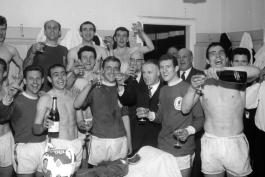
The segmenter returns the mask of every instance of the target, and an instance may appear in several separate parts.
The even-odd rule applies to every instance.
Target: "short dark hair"
[[[96,31],[96,27],[93,23],[89,21],[85,21],[85,22],[81,24],[79,29],[81,33],[82,31],[82,26],[87,24],[91,24],[93,26],[94,30],[95,33]]]
[[[102,66],[103,70],[104,68],[106,64],[106,63],[111,61],[114,62],[118,62],[119,64],[119,69],[121,67],[121,63],[119,59],[113,56],[109,56],[105,59],[104,60]]]
[[[66,69],[63,65],[59,64],[55,64],[51,66],[48,70],[48,76],[51,77],[51,71],[52,69],[62,67],[66,72]]]
[[[250,61],[251,55],[249,50],[246,48],[242,48],[241,47],[234,49],[232,52],[232,58],[231,59],[233,63],[234,57],[236,55],[246,55],[247,56],[248,64]]]
[[[7,21],[5,17],[4,16],[0,16],[0,25],[6,25],[7,28]]]
[[[41,77],[44,77],[44,72],[42,67],[40,66],[28,65],[30,66],[27,66],[23,71],[23,75],[25,79],[27,77],[27,73],[30,71],[39,71],[41,73]]]
[[[47,23],[52,21],[58,24],[59,28],[59,31],[61,31],[61,24],[58,22],[54,20],[49,20],[45,22],[44,25],[44,30],[46,30],[46,27]]]
[[[179,50],[179,48],[175,45],[171,45],[173,46],[169,46],[167,50],[171,49],[169,48],[175,48],[178,52]]]
[[[207,48],[206,53],[206,58],[209,59],[209,49],[212,47],[219,46],[223,48],[226,56],[227,58],[227,51],[226,51],[224,46],[219,42],[213,42],[210,44],[209,45]]]
[[[150,64],[152,64],[158,67],[159,69],[159,64],[157,60],[153,59],[149,59],[143,63],[143,65]]]
[[[158,62],[159,64],[163,61],[171,60],[173,64],[175,67],[178,66],[178,62],[175,56],[174,56],[170,54],[165,54],[160,57]]]
[[[91,52],[93,53],[95,58],[97,57],[96,51],[93,47],[89,46],[85,46],[81,48],[80,48],[78,52],[77,51],[78,59],[81,59],[81,56],[82,52],[86,51]]]
[[[1,58],[0,59],[0,65],[4,66],[3,67],[3,72],[7,71],[7,64],[5,60]]]
[[[116,37],[117,31],[125,31],[127,34],[128,39],[129,37],[129,30],[124,27],[118,27],[115,31],[115,32],[113,36],[113,39],[115,35]],[[113,49],[116,49],[117,47],[117,43],[114,39]],[[127,47],[131,47],[130,46],[129,40],[126,44]]]

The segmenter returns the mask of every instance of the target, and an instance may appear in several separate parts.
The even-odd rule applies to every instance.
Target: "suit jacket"
[[[193,75],[200,74],[204,74],[204,72],[200,70],[198,70],[192,67],[190,72],[188,76],[185,80],[187,82],[191,84],[191,78]],[[180,77],[180,70],[178,70],[177,73],[178,77]]]
[[[132,147],[135,152],[136,152],[142,147],[147,145],[155,147],[157,147],[157,141],[158,135],[161,129],[161,125],[150,121],[146,119],[145,120],[144,122],[139,121],[139,119],[136,115],[136,108],[141,107],[149,108],[149,110],[155,112],[158,110],[159,96],[160,90],[164,84],[160,80],[160,83],[157,89],[151,98],[149,96],[148,86],[144,83],[142,76],[139,83],[137,83],[134,81],[128,80],[128,83],[123,95],[119,97],[121,104],[129,106],[130,120],[131,125]]]

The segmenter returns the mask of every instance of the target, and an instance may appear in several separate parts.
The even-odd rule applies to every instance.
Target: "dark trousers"
[[[265,177],[265,132],[257,128],[256,133],[255,144],[254,159],[253,172],[255,177]]]

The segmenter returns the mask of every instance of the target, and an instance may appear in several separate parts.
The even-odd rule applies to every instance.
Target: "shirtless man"
[[[228,59],[224,49],[220,43],[211,43],[208,47],[206,52],[207,60],[211,67],[207,70],[205,70],[206,77],[203,75],[198,75],[192,76],[191,85],[182,102],[182,113],[189,113],[195,103],[200,99],[205,114],[206,120],[204,125],[205,133],[201,140],[201,148],[202,172],[207,176],[217,176],[223,177],[226,171],[228,177],[233,176],[246,176],[252,172],[252,171],[249,161],[249,151],[247,139],[243,133],[243,120],[242,120],[245,104],[245,92],[246,84],[235,84],[219,80],[216,71],[229,70],[243,71],[247,72],[248,79],[252,79],[259,76],[259,69],[254,67],[247,66],[225,67],[225,65]],[[201,85],[202,90],[198,91]]]
[[[37,111],[33,128],[33,134],[40,134],[44,131],[52,126],[53,122],[47,118],[51,109],[52,105],[52,97],[57,97],[57,108],[60,115],[60,119],[59,136],[58,138],[51,138],[51,142],[55,147],[60,148],[71,148],[74,150],[76,157],[76,171],[79,167],[81,162],[82,154],[82,141],[77,139],[77,127],[84,130],[88,130],[88,126],[86,126],[81,111],[76,111],[73,106],[74,98],[70,92],[70,91],[66,90],[66,84],[67,80],[65,68],[61,64],[57,64],[50,67],[48,73],[48,79],[52,84],[53,88],[39,99],[37,106]]]
[[[94,71],[96,71],[100,69],[101,67],[101,62],[102,58],[103,60],[107,57],[107,53],[105,49],[103,47],[95,45],[93,42],[93,39],[95,35],[96,30],[96,26],[91,22],[87,21],[80,25],[80,35],[82,38],[82,43],[79,45],[69,50],[67,57],[67,64],[66,68],[67,72],[73,70],[74,63],[78,61],[78,58],[77,53],[81,47],[84,47],[85,45],[90,46],[95,48],[97,54],[95,68],[94,66]]]
[[[0,176],[11,177],[13,176],[12,155],[12,149],[14,145],[14,139],[8,122],[4,121],[4,123],[0,122],[0,145],[1,143],[0,150]],[[1,58],[0,59],[0,99],[2,100],[4,96],[5,96],[7,92],[5,87],[1,86],[3,85],[4,76],[5,78],[7,75],[7,64],[5,60]]]
[[[120,27],[115,30],[114,39],[115,43],[114,44],[117,48],[113,49],[115,50],[111,49],[114,47],[110,46],[110,51],[113,50],[114,56],[118,58],[121,62],[121,72],[124,73],[128,69],[129,65],[130,58],[131,54],[138,50],[140,53],[144,54],[152,51],[153,49],[154,51],[154,46],[151,40],[146,34],[143,30],[140,22],[136,23],[138,24],[133,24],[137,31],[137,33],[141,39],[143,39],[147,46],[139,46],[129,47],[125,44],[127,44],[129,40],[129,31],[124,27]]]
[[[7,65],[7,76],[8,78],[9,70],[9,66],[11,61],[13,61],[19,69],[18,75],[21,76],[23,75],[23,61],[20,57],[18,52],[17,49],[12,46],[8,45],[4,43],[6,35],[7,27],[7,22],[5,17],[1,16],[0,17],[0,58],[4,59],[6,61]],[[8,79],[6,79],[3,84],[4,86],[8,85]]]

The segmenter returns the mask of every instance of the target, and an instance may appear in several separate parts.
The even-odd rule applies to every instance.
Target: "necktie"
[[[150,97],[151,99],[152,95],[151,91],[152,87],[148,86],[149,97]]]
[[[184,82],[185,80],[185,72],[183,72],[181,76],[181,78]]]

